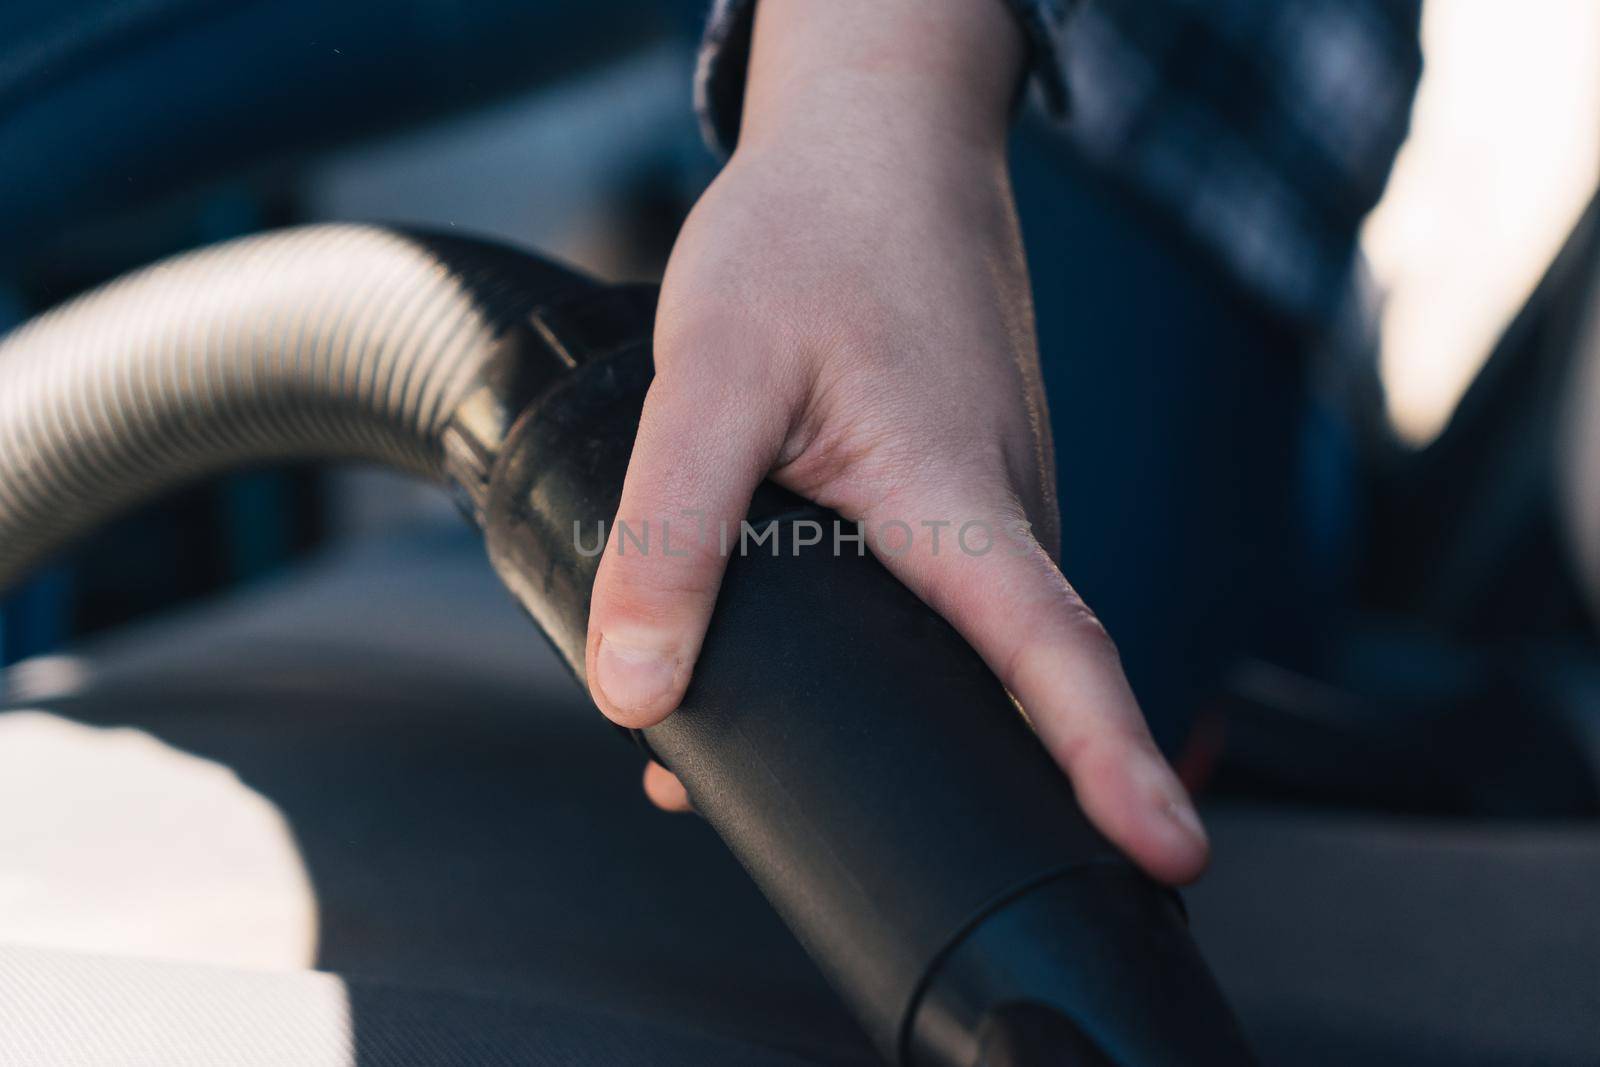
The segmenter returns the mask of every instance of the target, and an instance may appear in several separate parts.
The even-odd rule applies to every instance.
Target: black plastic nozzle
[[[1245,1041],[1186,930],[1176,897],[1139,874],[1087,823],[1063,777],[994,675],[959,635],[890,574],[835,516],[770,485],[758,490],[749,515],[752,528],[775,536],[730,545],[728,569],[689,690],[680,709],[640,740],[679,777],[696,807],[734,851],[891,1061],[916,1067],[1229,1064],[1252,1062]],[[483,523],[494,567],[580,677],[590,594],[598,561],[594,530],[614,517],[643,399],[650,380],[650,293],[638,293],[632,344],[615,328],[603,350],[576,353],[577,368],[538,399],[511,431],[491,476]]]

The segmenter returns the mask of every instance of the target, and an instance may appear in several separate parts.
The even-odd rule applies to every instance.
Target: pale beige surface
[[[267,969],[304,968],[314,962],[317,915],[310,882],[289,828],[277,809],[224,766],[180,751],[139,730],[93,728],[51,714],[26,710],[0,713],[0,945],[30,945]]]
[[[311,972],[271,973],[0,945],[0,1004],[9,1004],[0,1032],[0,1067],[349,1067],[357,1061],[346,986],[338,977]]]

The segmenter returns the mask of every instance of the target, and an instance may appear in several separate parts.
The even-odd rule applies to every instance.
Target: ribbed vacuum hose
[[[479,390],[536,305],[554,292],[588,284],[535,258],[486,243],[353,225],[326,225],[246,238],[174,258],[126,276],[35,319],[0,341],[0,590],[52,550],[127,505],[195,477],[237,465],[306,457],[372,461],[433,479],[441,474],[444,431],[465,399]]]

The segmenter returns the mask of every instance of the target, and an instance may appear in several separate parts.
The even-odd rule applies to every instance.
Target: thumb
[[[628,728],[645,728],[667,717],[681,701],[706,630],[726,564],[719,531],[731,529],[735,537],[754,490],[772,464],[781,444],[783,423],[768,406],[751,400],[751,391],[728,382],[720,385],[657,377],[647,396],[617,515],[610,532],[593,591],[586,652],[587,677],[593,699],[609,719]]]

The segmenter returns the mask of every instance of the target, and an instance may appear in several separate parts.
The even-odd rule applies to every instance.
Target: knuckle
[[[673,555],[665,555],[664,547],[652,537],[646,550],[615,551],[616,539],[608,549],[594,588],[592,615],[615,619],[620,617],[656,622],[699,608],[714,598],[720,582],[722,561],[715,547],[692,543],[672,548]]]
[[[1063,647],[1069,646],[1105,665],[1120,671],[1120,655],[1109,632],[1101,620],[1073,589],[1066,587],[1058,601],[1049,606],[1050,618],[1041,625],[1027,627],[1028,634],[1011,647],[1003,662],[1003,677],[1015,686],[1025,689],[1047,683],[1052,672],[1061,661]]]
[[[1111,634],[1100,618],[1081,597],[1077,592],[1069,587],[1066,593],[1062,611],[1063,624],[1070,636],[1091,652],[1111,664],[1120,666],[1120,653]]]
[[[1080,774],[1093,757],[1098,746],[1098,737],[1091,731],[1077,731],[1057,740],[1051,747],[1051,753],[1061,766],[1067,768],[1075,775]]]

